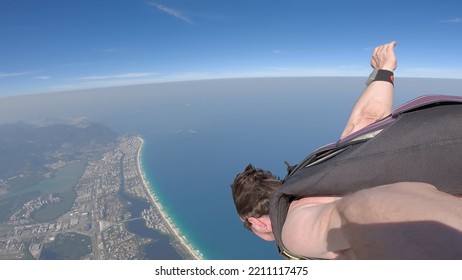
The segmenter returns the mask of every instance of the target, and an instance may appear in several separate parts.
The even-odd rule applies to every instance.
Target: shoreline
[[[171,221],[168,217],[163,209],[161,203],[157,199],[150,186],[148,181],[145,177],[142,169],[141,152],[144,142],[144,140],[139,136],[137,136],[141,143],[138,148],[137,155],[137,164],[139,176],[141,177],[143,185],[150,198],[151,203],[156,207],[162,218],[166,223],[169,229],[170,233],[172,233],[175,239],[180,242],[180,243],[189,253],[195,260],[202,260],[203,258],[201,254],[190,245],[188,241],[181,234],[179,230]]]

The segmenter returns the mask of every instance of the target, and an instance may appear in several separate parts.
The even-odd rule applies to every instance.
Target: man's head
[[[269,202],[272,195],[281,185],[281,181],[270,172],[255,168],[249,164],[242,173],[237,174],[235,179],[231,186],[234,202],[238,213],[241,219],[244,223],[244,228],[251,230],[259,236],[266,240],[271,240],[272,233],[271,228],[271,224],[268,216],[269,214]]]

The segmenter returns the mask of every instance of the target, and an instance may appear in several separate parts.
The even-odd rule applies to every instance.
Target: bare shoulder
[[[342,232],[349,243],[354,256],[361,259],[431,259],[438,258],[449,259],[462,258],[462,200],[449,194],[439,191],[433,185],[411,182],[405,182],[381,186],[358,192],[341,200],[336,204],[342,220]]]
[[[347,199],[371,199],[373,200],[380,199],[381,196],[410,195],[429,193],[433,193],[438,190],[436,187],[430,184],[418,182],[400,182],[398,183],[384,185],[362,190],[357,192],[346,198]]]
[[[439,191],[433,186],[428,184],[415,182],[403,182],[394,184],[380,186],[360,191],[343,198],[307,198],[296,201],[291,204],[282,232],[282,240],[286,248],[293,253],[309,257],[328,258],[340,258],[348,256],[365,259],[370,258],[386,259],[391,258],[457,258],[462,257],[462,200],[449,194]]]
[[[327,236],[332,226],[332,212],[335,207],[334,202],[340,199],[335,197],[327,197],[323,198],[308,198],[299,200],[292,203],[282,230],[282,240],[285,246],[290,252],[307,257],[328,258],[337,258],[336,252],[345,249],[345,244],[334,244],[328,240]]]
[[[384,221],[381,219],[392,219],[394,214],[398,220],[400,217],[404,218],[402,210],[406,209],[405,213],[410,214],[408,210],[416,207],[420,208],[423,205],[443,203],[442,197],[448,198],[448,195],[440,192],[433,186],[425,183],[411,182],[401,182],[393,184],[380,186],[359,191],[351,195],[347,196],[337,203],[337,208],[342,218],[356,222],[372,222],[375,218],[379,221]]]
[[[336,205],[343,218],[349,221],[363,223],[397,221],[407,221],[419,219],[427,219],[433,217],[438,217],[444,213],[461,213],[462,207],[462,200],[449,194],[438,191],[433,185],[417,182],[402,182],[393,184],[380,186],[369,189],[363,190],[344,198]]]

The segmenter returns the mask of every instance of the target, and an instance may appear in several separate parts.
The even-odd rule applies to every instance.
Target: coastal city
[[[31,219],[31,214],[45,206],[59,202],[62,198],[53,194],[39,196],[23,204],[9,219],[6,225],[2,226],[0,233],[0,259],[21,259],[28,258],[41,259],[44,247],[51,243],[66,240],[75,247],[80,254],[76,259],[116,259],[125,260],[146,258],[143,246],[157,241],[136,234],[127,229],[127,222],[138,220],[143,220],[146,227],[156,231],[160,234],[168,237],[170,244],[182,259],[202,259],[201,254],[190,245],[163,210],[161,205],[144,177],[141,164],[141,151],[144,139],[134,135],[126,135],[118,138],[114,148],[103,154],[100,158],[90,161],[75,187],[76,198],[70,210],[56,219],[50,222],[39,223]],[[123,197],[140,200],[149,206],[144,209],[135,217],[128,209],[131,202]]]

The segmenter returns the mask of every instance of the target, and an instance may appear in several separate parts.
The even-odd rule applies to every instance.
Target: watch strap
[[[394,84],[394,74],[392,71],[381,69],[374,69],[372,73],[370,75],[367,81],[366,80],[366,85],[370,85],[372,82],[377,81],[385,81],[391,83],[393,86]]]

